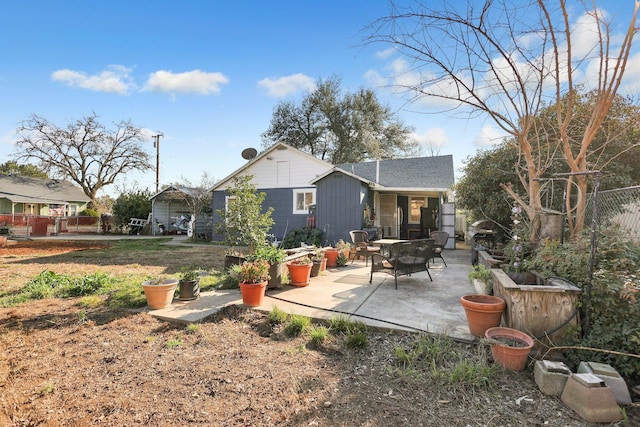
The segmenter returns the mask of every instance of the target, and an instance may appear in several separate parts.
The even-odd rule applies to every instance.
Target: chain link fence
[[[636,186],[618,189],[602,191],[598,192],[597,211],[596,216],[599,227],[618,226],[623,230],[628,233],[631,238],[640,243],[640,186]],[[585,224],[590,224],[592,220],[594,198],[592,193],[587,204],[586,219]]]

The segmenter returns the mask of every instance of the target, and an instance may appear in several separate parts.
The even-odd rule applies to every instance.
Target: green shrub
[[[279,308],[275,305],[272,310],[269,312],[268,317],[269,322],[272,326],[282,324],[286,322],[288,318],[288,314],[283,310]]]
[[[640,296],[640,246],[616,229],[604,229],[598,240],[589,308],[589,333],[572,344],[577,346],[603,350],[607,352],[590,350],[567,350],[566,355],[570,362],[575,365],[584,360],[610,364],[624,377],[634,383],[640,383],[640,359],[623,355],[627,354],[640,355],[640,306],[637,301]],[[585,320],[589,261],[590,239],[586,236],[574,242],[568,242],[562,245],[557,242],[546,242],[526,264],[530,269],[539,271],[545,276],[559,276],[572,282],[583,290],[580,312],[581,320]],[[623,353],[621,355],[609,352]]]
[[[311,344],[315,346],[319,346],[327,339],[329,330],[326,326],[312,326],[310,329],[310,334]]]
[[[305,331],[309,328],[312,320],[308,317],[300,315],[292,314],[289,318],[288,323],[285,328],[285,332],[288,336],[292,336],[292,337],[301,335]]]
[[[295,229],[288,232],[282,241],[281,246],[283,249],[287,249],[300,247],[302,242],[308,245],[313,245],[319,248],[322,244],[324,233],[319,228],[304,227],[303,228]]]

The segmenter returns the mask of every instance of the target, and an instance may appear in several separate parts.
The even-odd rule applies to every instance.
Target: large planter
[[[278,289],[282,287],[282,275],[283,263],[279,262],[274,264],[270,264],[269,273],[270,279],[269,277],[267,288],[270,289]]]
[[[142,285],[149,308],[154,309],[160,309],[168,307],[172,302],[176,288],[178,284],[178,279],[164,279],[160,284],[156,284],[151,280],[143,282]]]
[[[184,301],[194,300],[198,298],[200,294],[199,280],[179,280],[179,300]]]
[[[291,263],[287,263],[288,271],[289,271],[290,285],[300,287],[308,286],[310,279],[312,264],[298,264],[289,262]]]
[[[237,255],[227,254],[226,256],[225,254],[224,266],[225,270],[230,268],[231,266],[236,265],[240,265],[246,260],[245,256],[241,255]]]
[[[579,318],[577,310],[581,290],[569,282],[559,278],[542,278],[532,273],[508,274],[502,270],[493,269],[493,294],[502,298],[507,303],[504,315],[504,326],[526,332],[537,339],[534,348],[538,351],[545,351],[545,345],[557,346],[566,344],[572,341],[573,336],[579,325]]]
[[[486,330],[493,327],[500,326],[502,315],[506,305],[504,300],[496,296],[472,294],[461,297],[461,303],[465,311],[469,328],[471,334],[477,337],[484,337]]]
[[[336,268],[337,266],[337,259],[340,253],[341,252],[336,249],[329,249],[325,251],[324,255],[327,260],[326,265],[327,268]]]
[[[533,339],[525,333],[511,328],[501,327],[489,328],[485,333],[485,337],[490,341],[492,356],[495,362],[506,368],[517,371],[521,371],[525,369],[528,357],[534,345]]]
[[[246,306],[253,307],[260,306],[263,301],[267,285],[267,281],[263,281],[265,282],[255,284],[251,283],[247,283],[241,282],[239,284],[241,291],[243,303]]]

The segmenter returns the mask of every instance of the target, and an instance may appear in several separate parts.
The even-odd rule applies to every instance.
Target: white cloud
[[[385,50],[375,52],[375,54],[374,54],[376,58],[384,60],[387,59],[392,56],[395,52],[395,48],[392,47]]]
[[[148,91],[172,93],[192,93],[202,95],[216,94],[220,92],[221,85],[229,83],[229,79],[223,74],[219,72],[204,72],[198,69],[181,73],[174,73],[170,71],[161,70],[150,74],[143,90]]]
[[[365,72],[364,77],[367,82],[371,85],[378,88],[387,87],[388,83],[387,79],[381,75],[378,71],[372,69]]]
[[[436,149],[445,145],[450,141],[446,133],[446,130],[442,128],[431,128],[426,131],[420,134],[413,133],[414,140],[417,140],[420,145],[428,149]]]
[[[272,97],[283,97],[301,91],[313,90],[315,83],[312,78],[301,73],[297,73],[289,76],[281,77],[276,79],[268,78],[263,79],[258,82],[258,87],[266,90],[267,94]]]
[[[474,144],[479,147],[484,148],[493,146],[501,143],[503,139],[507,136],[494,126],[489,124],[484,126],[483,126],[479,133],[475,136],[474,140]]]
[[[119,65],[110,65],[107,69],[97,74],[92,75],[79,71],[65,69],[54,71],[51,75],[52,80],[62,82],[72,87],[78,87],[94,91],[126,95],[134,85],[130,75],[132,69]]]

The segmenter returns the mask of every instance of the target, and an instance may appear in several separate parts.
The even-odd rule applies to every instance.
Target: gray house
[[[350,241],[349,230],[365,229],[375,238],[411,239],[428,236],[431,230],[446,230],[451,237],[447,247],[453,248],[455,243],[455,211],[452,199],[454,180],[453,159],[451,155],[402,159],[383,160],[361,163],[332,165],[280,142],[261,153],[230,175],[217,183],[212,190],[213,209],[224,209],[227,204],[226,188],[231,185],[233,177],[248,174],[253,175],[253,182],[259,190],[267,193],[263,208],[273,207],[275,224],[271,231],[278,240],[282,240],[288,231],[306,226],[313,226],[323,230],[327,244],[334,244],[340,239]],[[223,235],[216,235],[214,230],[212,240],[217,241],[225,240]],[[214,223],[221,220],[214,212]]]
[[[447,247],[453,249],[455,242],[455,209],[452,200],[454,177],[453,159],[451,155],[401,159],[382,160],[360,163],[337,165],[312,181],[316,188],[317,195],[316,220],[317,226],[323,229],[330,244],[340,239],[349,241],[349,230],[366,229],[372,237],[381,238],[410,239],[428,237],[431,231],[442,230],[449,232],[450,240]]]
[[[232,179],[237,176],[253,175],[252,183],[256,185],[258,191],[266,193],[266,198],[262,208],[274,207],[273,217],[274,223],[271,232],[277,240],[282,240],[288,231],[312,224],[312,218],[309,213],[311,207],[316,204],[316,187],[309,182],[334,167],[328,163],[283,143],[278,143],[262,152],[255,157],[248,159],[247,163],[225,178],[215,184],[212,189],[213,223],[219,222],[220,218],[214,211],[218,209],[225,209],[227,205],[227,197],[226,188],[232,185]],[[225,236],[216,234],[214,229],[212,236],[213,241],[223,241]]]

